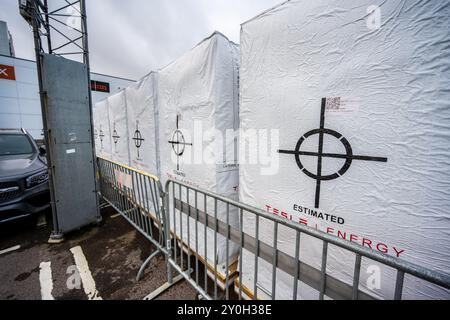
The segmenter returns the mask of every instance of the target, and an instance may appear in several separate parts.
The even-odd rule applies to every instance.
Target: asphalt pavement
[[[99,226],[91,226],[67,235],[64,242],[60,244],[48,244],[47,241],[51,231],[51,221],[45,227],[37,228],[34,220],[26,220],[0,225],[0,299],[5,300],[79,299],[84,300],[93,299],[116,300],[140,300],[165,283],[167,279],[164,257],[160,255],[147,267],[141,281],[136,281],[136,275],[143,261],[155,250],[154,246],[111,209],[105,209],[102,213],[104,220]],[[181,281],[156,299],[179,299],[187,300],[196,299],[197,294],[186,281]]]

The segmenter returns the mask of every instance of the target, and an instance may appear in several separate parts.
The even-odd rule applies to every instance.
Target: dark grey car
[[[44,149],[38,147],[32,137],[25,130],[5,129],[0,129],[0,223],[2,223],[36,214],[50,208],[50,197],[48,181],[48,172],[45,157],[45,153]]]

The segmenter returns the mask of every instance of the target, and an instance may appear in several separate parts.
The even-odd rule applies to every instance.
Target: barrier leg
[[[137,281],[139,281],[140,280],[145,269],[149,264],[153,258],[157,256],[161,251],[158,248],[158,250],[152,253],[144,262],[141,266],[137,275],[136,280]]]
[[[173,280],[173,277],[171,265],[169,261],[171,254],[172,250],[171,247],[171,243],[169,239],[167,245],[168,250],[168,254],[165,255],[166,262],[167,268],[167,275],[168,283],[171,284],[172,284]]]
[[[144,298],[143,300],[152,300],[154,299],[168,289],[179,282],[184,279],[184,276],[183,275],[179,275],[174,278],[173,278],[171,283],[167,282],[165,283],[160,287]]]

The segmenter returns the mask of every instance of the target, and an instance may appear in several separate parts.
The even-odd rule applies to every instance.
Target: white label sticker
[[[124,172],[122,172],[119,170],[115,169],[114,171],[115,173],[116,179],[119,185],[122,186],[123,186],[129,189],[132,189],[133,185],[132,180],[132,176]]]
[[[68,154],[72,154],[76,153],[76,150],[74,149],[70,149],[66,150],[67,155]]]
[[[327,98],[326,105],[326,111],[331,114],[341,115],[358,113],[357,112],[359,111],[360,103],[359,99],[350,97],[336,97],[332,98]]]

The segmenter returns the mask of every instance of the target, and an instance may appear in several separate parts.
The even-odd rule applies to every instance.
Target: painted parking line
[[[1,255],[15,251],[20,249],[22,247],[19,245],[6,249],[2,250],[0,250],[0,255]]]
[[[75,247],[70,249],[74,257],[75,263],[78,269],[83,285],[84,290],[89,300],[102,300],[96,288],[96,285],[89,268],[87,260],[80,246]]]
[[[54,297],[52,295],[53,288],[53,284],[51,266],[51,262],[43,262],[40,264],[39,281],[40,281],[41,293],[42,300],[54,300]]]

